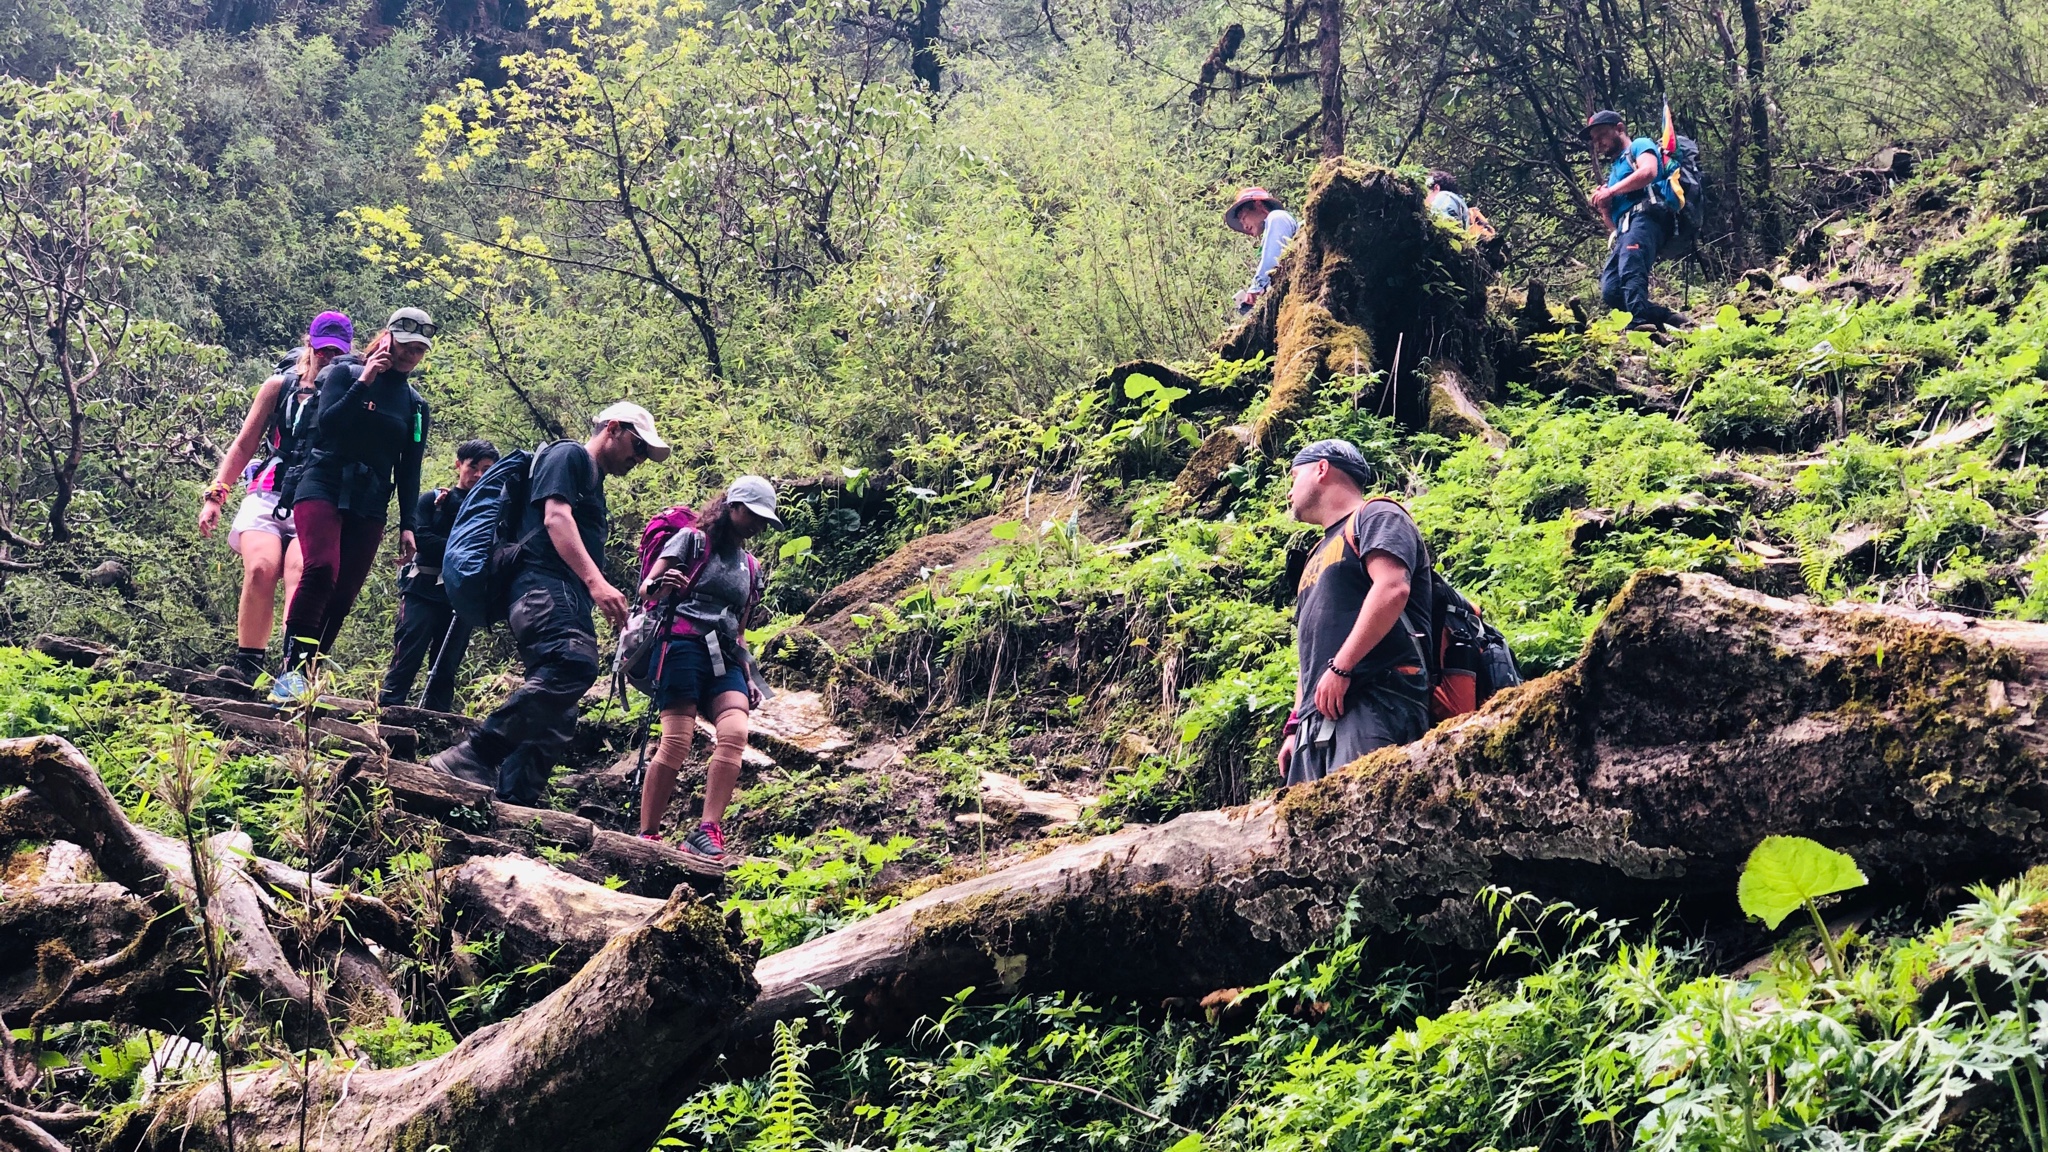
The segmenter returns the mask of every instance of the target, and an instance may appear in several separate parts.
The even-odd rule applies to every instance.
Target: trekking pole
[[[452,641],[461,622],[461,615],[451,612],[451,620],[429,669],[425,684],[422,688],[416,706],[425,711],[425,702],[432,689],[432,685],[452,645]]]

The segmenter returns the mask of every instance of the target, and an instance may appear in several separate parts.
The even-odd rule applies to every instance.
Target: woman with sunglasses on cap
[[[652,652],[655,706],[660,714],[659,746],[643,781],[640,811],[640,836],[659,840],[659,826],[674,793],[678,771],[690,751],[699,714],[712,718],[716,738],[708,765],[702,820],[681,844],[685,850],[717,859],[725,854],[722,820],[738,779],[752,708],[758,698],[743,634],[760,602],[765,585],[759,560],[742,546],[768,527],[781,528],[774,488],[764,477],[742,475],[700,512],[699,527],[679,530],[664,547],[639,590],[644,601],[674,603],[674,623],[667,639]]]
[[[202,502],[197,526],[203,538],[212,536],[238,477],[247,488],[228,529],[228,546],[242,558],[244,576],[237,617],[238,652],[233,664],[220,667],[218,674],[252,684],[264,670],[274,620],[277,588],[281,577],[289,601],[300,575],[300,553],[291,524],[274,517],[279,476],[297,458],[304,433],[310,429],[317,376],[337,358],[352,356],[353,328],[346,314],[321,312],[310,324],[305,344],[285,358],[278,371],[263,381]]]
[[[408,380],[423,361],[437,328],[424,310],[408,307],[396,310],[361,362],[336,362],[319,376],[317,415],[305,459],[285,482],[280,511],[288,507],[302,552],[302,574],[287,611],[284,668],[269,693],[273,703],[291,703],[311,690],[305,673],[315,655],[330,649],[374,562],[395,492],[400,516],[400,563],[409,562],[415,548],[414,519],[429,419],[428,405]]]

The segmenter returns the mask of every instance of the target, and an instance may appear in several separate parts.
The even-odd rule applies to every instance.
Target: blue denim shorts
[[[725,653],[725,674],[714,676],[708,647],[702,636],[671,637],[667,642],[665,653],[658,651],[652,655],[659,663],[654,682],[654,705],[658,712],[695,703],[700,716],[715,720],[710,710],[715,697],[724,692],[748,693],[748,684],[736,653]]]

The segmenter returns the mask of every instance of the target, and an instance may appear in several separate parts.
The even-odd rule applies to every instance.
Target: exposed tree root
[[[0,787],[25,786],[42,798],[68,826],[107,876],[149,903],[159,916],[178,914],[194,897],[191,855],[184,844],[130,822],[89,763],[68,741],[52,736],[0,741]],[[232,857],[218,858],[218,884],[209,901],[235,971],[254,983],[263,1001],[310,1010],[314,1007],[312,993],[302,976],[296,971],[266,923],[264,894]]]

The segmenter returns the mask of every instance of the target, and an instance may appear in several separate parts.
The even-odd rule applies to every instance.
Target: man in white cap
[[[540,799],[552,770],[572,741],[578,701],[601,674],[599,651],[592,615],[593,608],[618,629],[629,612],[626,597],[604,577],[601,560],[609,522],[602,477],[626,475],[643,460],[665,461],[672,451],[657,433],[650,412],[640,405],[620,401],[595,414],[592,434],[584,443],[558,442],[539,450],[519,537],[525,542],[510,584],[508,622],[525,670],[526,681],[486,718],[477,734],[428,761],[437,770],[494,786],[502,800],[530,805]]]

